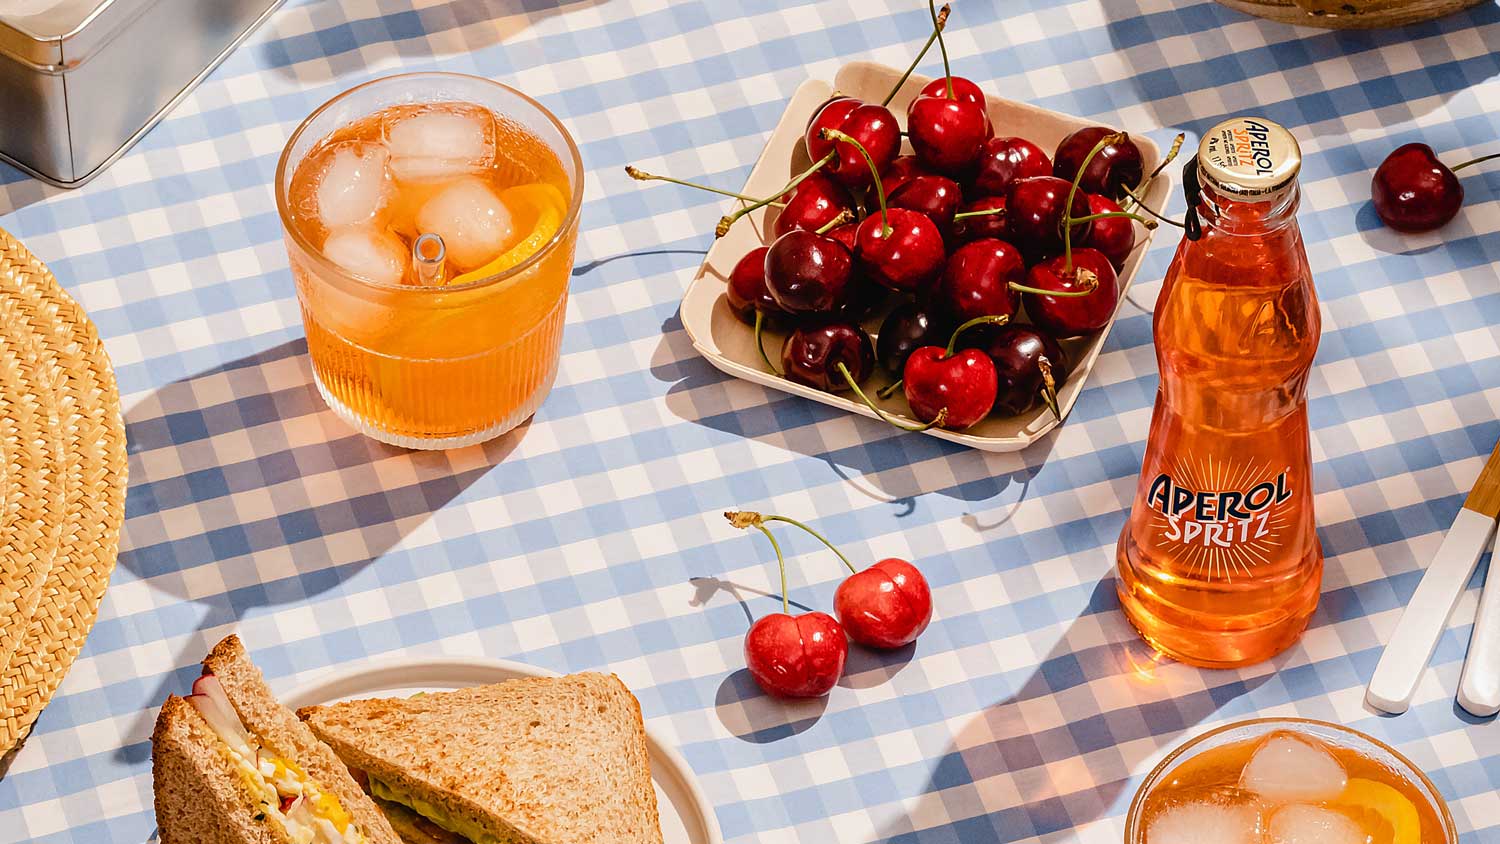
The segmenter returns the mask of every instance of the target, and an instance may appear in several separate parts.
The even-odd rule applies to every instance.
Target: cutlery
[[[1488,717],[1500,712],[1500,565],[1496,561],[1500,556],[1500,544],[1492,550],[1490,564],[1476,620],[1472,632],[1457,699],[1460,706],[1475,716]]]

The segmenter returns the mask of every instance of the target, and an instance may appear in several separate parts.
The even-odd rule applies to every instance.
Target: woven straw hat
[[[0,755],[18,746],[66,673],[91,628],[117,556],[127,472],[125,436],[112,369],[92,322],[57,283],[49,270],[10,235],[0,229]]]

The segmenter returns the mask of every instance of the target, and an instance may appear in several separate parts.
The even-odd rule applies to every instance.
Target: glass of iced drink
[[[1458,838],[1449,810],[1431,782],[1411,762],[1383,743],[1344,726],[1302,719],[1259,719],[1225,726],[1202,735],[1172,752],[1146,779],[1134,798],[1127,820],[1124,844],[1457,844]]]
[[[276,178],[277,200],[318,390],[336,414],[370,437],[409,448],[446,448],[477,443],[506,432],[531,416],[543,401],[556,372],[583,189],[580,153],[563,124],[536,101],[504,85],[481,78],[449,73],[416,73],[378,79],[342,93],[312,113],[292,135],[281,157]]]

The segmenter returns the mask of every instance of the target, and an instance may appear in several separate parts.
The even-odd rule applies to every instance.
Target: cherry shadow
[[[905,803],[905,812],[882,826],[876,840],[909,844],[1008,842],[1036,837],[1046,840],[1110,814],[1128,794],[1135,773],[1152,754],[1179,743],[1194,727],[1275,675],[1277,662],[1238,671],[1204,672],[1162,659],[1139,639],[1119,611],[1113,577],[1100,581],[1086,607],[1013,693],[984,708],[958,730],[941,753],[919,798]]]
[[[312,382],[305,340],[299,338],[164,386],[132,406],[125,415],[130,473],[120,565],[135,577],[184,604],[156,612],[163,628],[188,611],[194,616],[190,633],[163,629],[162,636],[181,637],[180,649],[152,688],[114,693],[139,695],[140,711],[116,754],[116,760],[135,765],[149,758],[149,738],[157,706],[170,693],[183,693],[199,673],[198,662],[214,643],[246,620],[279,606],[300,604],[336,590],[374,564],[402,538],[505,458],[526,434],[526,425],[484,445],[444,452],[411,451],[381,444],[353,431],[329,411]]]
[[[607,0],[455,0],[394,10],[367,5],[368,13],[355,13],[356,5],[325,0],[290,3],[269,20],[251,48],[258,52],[258,64],[304,84],[317,85],[342,77],[364,77],[371,67],[388,66],[394,57],[413,62],[435,62],[476,52],[507,41],[552,16],[598,5]],[[497,61],[509,68],[507,57],[496,55]]]

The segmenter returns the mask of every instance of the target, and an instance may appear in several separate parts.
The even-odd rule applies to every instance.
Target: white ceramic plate
[[[828,393],[791,382],[766,371],[754,344],[753,331],[735,317],[724,299],[725,283],[736,262],[752,249],[768,242],[775,209],[763,208],[736,223],[724,237],[717,240],[685,294],[681,307],[681,319],[697,350],[719,369],[736,376],[872,418],[876,415],[852,396]],[[797,89],[742,192],[760,197],[779,189],[790,177],[810,165],[801,136],[815,109],[836,91],[878,103],[900,77],[900,70],[868,62],[853,62],[840,69],[833,83],[810,79]],[[990,95],[987,107],[997,135],[1026,137],[1050,153],[1065,136],[1094,122]],[[932,428],[926,434],[987,451],[1014,451],[1026,447],[1060,423],[1044,406],[1020,417],[990,417],[962,433]],[[1112,326],[1113,319],[1094,337],[1062,341],[1073,369],[1058,395],[1064,418],[1072,408]],[[1137,225],[1138,245],[1120,274],[1121,302],[1140,265],[1152,233]],[[931,78],[912,75],[889,106],[903,124],[907,105]],[[1143,156],[1146,173],[1154,169],[1161,158],[1160,148],[1145,135],[1131,134]],[[1172,182],[1166,171],[1153,182],[1145,197],[1153,209],[1163,207]],[[905,398],[897,395],[879,405],[894,415],[907,415]],[[878,369],[864,388],[869,396],[892,380]],[[774,361],[785,337],[769,331],[765,344]],[[873,336],[881,320],[878,315],[865,324]]]
[[[291,709],[361,698],[408,697],[419,692],[436,692],[496,683],[522,677],[556,676],[554,672],[515,662],[492,659],[435,657],[374,662],[353,667],[301,686],[280,698]],[[662,830],[665,844],[722,844],[722,834],[713,808],[698,785],[689,765],[675,749],[661,741],[648,730],[647,738]]]

